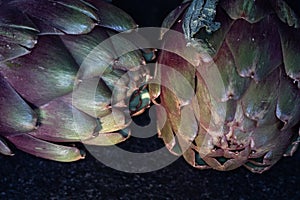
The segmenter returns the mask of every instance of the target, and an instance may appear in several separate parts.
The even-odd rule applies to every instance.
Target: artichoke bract
[[[158,109],[158,129],[159,135],[164,141],[167,147],[173,154],[182,155],[193,166],[200,169],[212,168],[218,170],[225,171],[244,166],[253,172],[261,173],[267,170],[273,165],[284,155],[291,155],[295,152],[299,142],[300,102],[300,18],[286,2],[282,0],[259,1],[247,0],[195,0],[186,1],[169,14],[162,25],[166,28],[162,33],[163,47],[159,55],[156,76],[161,78],[161,85],[155,84],[150,85],[150,92],[151,98],[160,98],[155,100],[165,109]],[[167,66],[181,74],[193,90],[189,93],[183,89],[183,85],[169,69],[162,66]],[[174,36],[171,30],[176,31],[183,34]],[[166,121],[160,120],[164,114]]]
[[[131,120],[130,115],[140,111],[148,106],[149,99],[137,99],[129,104],[133,110],[126,109],[132,93],[140,88],[146,80],[148,71],[142,67],[146,64],[143,55],[147,50],[139,50],[135,44],[121,37],[110,38],[120,32],[126,31],[130,34],[136,31],[137,25],[132,18],[123,11],[107,2],[96,0],[12,0],[0,0],[0,108],[1,112],[0,121],[0,153],[7,155],[12,155],[10,143],[22,150],[31,154],[48,159],[66,162],[77,160],[84,157],[84,153],[72,144],[76,142],[82,142],[91,145],[112,145],[123,141],[129,137],[130,133],[128,126]],[[127,52],[127,48],[134,51]]]

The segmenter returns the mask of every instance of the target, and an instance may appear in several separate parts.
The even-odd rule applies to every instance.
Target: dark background
[[[152,26],[156,27],[161,25],[161,23],[168,13],[183,1],[184,0],[113,0],[113,3],[124,10],[133,17],[138,24],[142,26]],[[298,0],[286,0],[286,1],[298,14],[299,16],[300,10],[300,1]]]
[[[14,157],[0,157],[0,199],[10,199],[14,200],[23,199],[92,199],[196,199],[226,199],[235,200],[272,199],[282,199],[299,200],[300,196],[300,157],[299,150],[294,157],[285,158],[268,171],[262,174],[254,174],[244,168],[240,168],[233,171],[223,172],[208,170],[200,171],[191,167],[181,158],[169,166],[158,171],[144,174],[131,174],[117,171],[105,166],[101,163],[94,159],[91,155],[87,155],[86,159],[73,163],[59,163],[40,159],[18,151]]]
[[[262,174],[254,174],[244,168],[239,169],[227,172],[221,172],[210,170],[199,171],[191,167],[181,158],[169,166],[158,171],[142,174],[130,174],[114,170],[104,165],[87,153],[86,159],[73,163],[61,163],[40,159],[16,150],[14,157],[8,157],[0,156],[0,199],[107,199],[139,199],[143,198],[162,199],[263,199],[300,199],[300,153],[298,150],[292,158],[284,158],[272,168],[268,171]],[[176,0],[154,0],[150,1],[134,0],[115,0],[114,3],[131,14],[140,26],[159,26],[166,15],[172,9],[182,1]],[[162,146],[162,142],[155,137],[148,139],[140,140],[133,138],[120,145],[125,148],[130,149],[145,149],[149,150],[158,148]],[[299,10],[299,2],[290,0],[291,4]]]

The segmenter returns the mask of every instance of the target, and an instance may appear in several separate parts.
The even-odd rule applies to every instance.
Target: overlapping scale
[[[12,1],[1,1],[0,16],[0,82],[1,86],[0,95],[0,107],[3,114],[0,118],[0,136],[4,137],[19,149],[40,157],[65,162],[75,161],[84,157],[83,153],[73,144],[77,142],[92,145],[112,145],[126,140],[130,135],[130,129],[127,128],[131,122],[129,106],[129,101],[133,92],[145,84],[148,70],[142,68],[145,63],[142,51],[130,40],[114,35],[121,31],[126,31],[138,27],[131,17],[121,10],[105,2],[100,1],[66,0],[28,0],[14,0]],[[12,154],[5,141],[1,139],[0,146],[0,152],[7,155]],[[148,97],[148,101],[141,99],[143,108],[135,105],[135,113],[146,108],[150,102]],[[116,37],[115,41],[109,38]]]
[[[189,59],[202,59],[194,65],[184,65],[181,56],[186,54],[172,54],[166,51],[162,51],[157,62],[165,64],[180,72],[190,82],[194,89],[195,95],[192,101],[193,111],[181,121],[180,116],[184,108],[189,108],[190,102],[180,107],[180,99],[169,91],[156,85],[150,86],[151,97],[155,98],[160,94],[158,101],[163,108],[158,110],[158,119],[166,122],[164,124],[158,123],[159,135],[163,140],[170,151],[177,155],[182,155],[193,166],[200,169],[206,169],[211,168],[223,171],[232,170],[243,165],[253,172],[261,173],[267,170],[279,160],[283,155],[291,155],[296,151],[299,141],[299,107],[300,103],[299,78],[299,41],[298,16],[283,0],[269,1],[225,0],[219,2],[215,21],[220,22],[221,28],[212,33],[208,33],[205,27],[198,32],[191,41],[182,42],[179,38],[172,38],[167,30],[162,37],[165,45],[174,43],[172,51],[184,52],[185,48],[196,47],[194,52],[200,53],[186,55]],[[183,33],[182,28],[177,24],[186,16],[185,9],[189,1],[183,1],[187,3],[179,7],[166,18],[165,26]],[[164,73],[158,68],[156,72],[157,78],[176,86],[178,81],[170,74]],[[180,137],[182,131],[179,127],[178,122],[184,122],[187,135],[186,140]],[[210,55],[212,59],[208,60],[202,53],[199,49]],[[192,141],[188,149],[184,148],[188,140]],[[196,135],[188,134],[193,127],[198,127],[191,132],[196,132]],[[218,68],[217,71],[210,70],[214,67]],[[224,84],[218,84],[219,80]],[[197,71],[192,72],[196,67]],[[206,80],[215,80],[210,82]]]

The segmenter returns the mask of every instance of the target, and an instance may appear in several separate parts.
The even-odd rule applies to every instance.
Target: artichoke
[[[111,145],[126,140],[130,134],[129,126],[131,119],[130,115],[140,112],[148,106],[149,98],[142,99],[137,95],[132,98],[131,93],[145,89],[140,87],[146,81],[148,72],[143,66],[145,62],[143,55],[152,52],[145,50],[139,50],[135,44],[121,37],[110,38],[120,32],[137,33],[131,29],[136,29],[137,25],[130,16],[123,11],[109,3],[97,0],[0,0],[0,108],[1,112],[0,121],[0,153],[12,156],[11,143],[17,148],[26,152],[43,158],[65,162],[75,161],[84,157],[84,153],[76,145],[78,141],[92,145]],[[126,106],[131,97],[130,111]],[[134,51],[127,52],[127,48]]]
[[[169,150],[176,155],[183,155],[186,161],[194,167],[201,169],[211,168],[223,171],[231,170],[243,166],[254,172],[261,173],[267,170],[279,160],[282,156],[291,155],[295,152],[299,143],[300,105],[300,18],[293,9],[284,0],[205,0],[185,1],[167,16],[163,24],[166,29],[162,32],[163,47],[158,58],[158,63],[155,76],[162,80],[159,84],[153,84],[149,85],[151,98],[161,106],[157,108],[158,132]],[[173,34],[174,30],[181,34]]]

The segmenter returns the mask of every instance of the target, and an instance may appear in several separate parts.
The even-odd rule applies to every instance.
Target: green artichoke
[[[186,1],[169,14],[162,25],[166,28],[162,33],[164,45],[159,55],[156,76],[161,79],[161,84],[150,84],[150,96],[165,109],[158,109],[158,132],[168,148],[173,154],[182,155],[193,166],[200,169],[206,169],[211,168],[223,171],[230,170],[243,166],[254,172],[261,173],[271,167],[284,155],[293,155],[299,143],[300,103],[300,18],[284,0],[205,0]],[[184,77],[184,81],[180,81],[174,70]],[[174,35],[171,30],[178,31],[181,35]],[[162,66],[168,66],[171,70]]]
[[[108,3],[98,0],[0,0],[0,108],[1,112],[0,121],[0,153],[7,155],[13,154],[10,148],[10,143],[24,151],[43,158],[66,162],[77,160],[84,157],[84,153],[75,146],[76,142],[82,142],[92,145],[111,145],[126,140],[130,134],[128,127],[131,120],[130,116],[148,107],[149,99],[141,99],[136,95],[130,103],[130,113],[126,108],[132,93],[140,88],[146,80],[148,71],[142,67],[145,63],[144,53],[152,53],[145,50],[139,50],[134,43],[118,37],[113,40],[109,38],[117,33],[125,31],[134,33],[137,25],[130,16],[118,8]],[[135,49],[127,53],[127,49]]]

